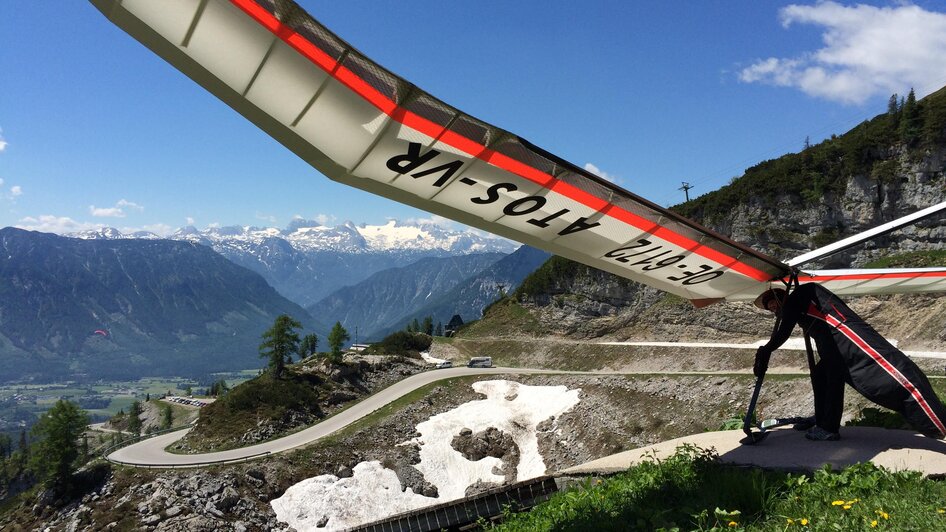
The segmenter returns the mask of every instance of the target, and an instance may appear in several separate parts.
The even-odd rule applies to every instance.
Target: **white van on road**
[[[491,357],[472,357],[468,363],[468,367],[473,368],[475,367],[490,368],[493,366]]]

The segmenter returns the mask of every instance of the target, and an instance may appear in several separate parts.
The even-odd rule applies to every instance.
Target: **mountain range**
[[[402,329],[415,318],[421,321],[429,315],[435,323],[447,324],[453,315],[458,314],[466,321],[480,318],[483,308],[501,296],[501,292],[511,291],[530,273],[549,257],[548,253],[526,246],[522,246],[512,254],[486,253],[443,258],[429,257],[405,267],[384,270],[353,286],[342,288],[317,303],[306,308],[312,315],[325,321],[331,316],[339,316],[345,326],[358,325],[362,339],[377,340],[395,330]]]
[[[296,219],[285,229],[238,226],[216,227],[200,230],[189,226],[180,229],[165,238],[173,240],[192,242],[208,246],[233,262],[258,273],[283,296],[303,306],[313,305],[340,288],[356,284],[383,270],[406,266],[426,257],[446,257],[482,253],[512,253],[519,245],[504,239],[467,230],[455,230],[430,222],[404,223],[392,220],[383,225],[358,225],[348,222],[331,227],[313,221]],[[75,233],[68,236],[85,239],[161,239],[153,233],[139,232],[125,234],[113,228]]]
[[[278,294],[262,277],[226,259],[208,247],[188,242],[153,239],[83,240],[5,227],[0,230],[0,346],[0,380],[47,379],[62,377],[124,378],[156,374],[183,375],[260,366],[257,347],[261,336],[279,314],[289,314],[302,322],[306,330],[323,334],[328,328],[315,322],[304,309]]]

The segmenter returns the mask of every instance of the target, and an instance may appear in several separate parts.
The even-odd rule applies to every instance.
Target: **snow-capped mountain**
[[[180,229],[166,238],[207,245],[235,263],[259,273],[285,297],[301,305],[312,304],[341,287],[355,284],[382,270],[406,266],[424,257],[444,257],[477,253],[512,253],[519,245],[504,239],[469,231],[454,230],[432,223],[407,224],[392,220],[383,225],[355,225],[349,221],[331,228],[316,221],[295,220],[285,229],[245,226],[212,227],[202,230],[189,226]],[[123,234],[112,228],[66,235],[86,239],[158,238],[151,233]]]
[[[168,237],[177,240],[185,240],[213,245],[223,243],[233,247],[235,242],[258,244],[272,238],[280,238],[290,243],[293,249],[306,252],[325,251],[352,253],[401,252],[407,251],[440,252],[445,256],[474,253],[491,252],[512,253],[519,245],[498,237],[467,231],[457,231],[432,223],[407,224],[392,220],[383,225],[356,225],[349,221],[336,226],[326,226],[314,221],[295,220],[285,229],[267,227],[237,226],[213,227],[202,231],[190,226],[178,230]],[[117,230],[108,228],[104,230],[113,235]]]

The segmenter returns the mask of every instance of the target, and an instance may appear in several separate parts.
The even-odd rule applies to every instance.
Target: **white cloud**
[[[96,230],[105,227],[101,224],[81,222],[76,221],[68,217],[59,217],[52,215],[42,215],[38,217],[28,217],[20,219],[16,227],[27,230],[56,233],[61,234],[89,230]]]
[[[0,129],[0,152],[4,152],[8,145],[8,144],[6,140],[4,138],[2,134],[2,129]]]
[[[140,212],[144,210],[144,207],[140,205],[130,201],[123,199],[121,199],[117,202],[116,207],[123,208],[130,208],[136,210]]]
[[[194,225],[195,221],[196,220],[192,217],[186,217],[186,225],[190,226]]]
[[[0,185],[1,187],[4,183],[4,179],[2,178],[0,178]]]
[[[12,198],[15,198],[23,194],[21,186],[17,185],[15,185],[10,188],[10,194]]]
[[[117,207],[103,208],[98,208],[93,205],[89,205],[89,210],[91,215],[97,217],[113,217],[122,218],[126,216],[122,209]]]
[[[120,199],[115,205],[114,207],[101,208],[90,205],[89,209],[91,214],[96,217],[110,217],[123,218],[127,215],[124,209],[129,208],[140,212],[144,210],[144,207],[140,205],[125,199]]]
[[[597,176],[614,183],[619,183],[619,178],[612,174],[605,172],[595,165],[589,162],[585,164],[583,168],[587,171]]]
[[[790,5],[779,11],[782,24],[787,28],[793,24],[808,24],[823,27],[823,48],[792,58],[770,58],[759,60],[739,72],[739,80],[748,83],[759,83],[798,88],[808,95],[838,102],[854,104],[862,103],[872,96],[906,92],[913,86],[919,98],[938,88],[946,81],[946,13],[928,11],[916,5],[904,4],[891,7],[877,7],[861,4],[846,6],[831,1],[809,5]]]

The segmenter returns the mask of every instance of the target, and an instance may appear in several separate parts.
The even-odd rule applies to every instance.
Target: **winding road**
[[[183,437],[190,428],[150,438],[117,450],[106,456],[110,462],[133,466],[164,468],[191,467],[213,463],[234,462],[282,452],[302,446],[330,435],[370,414],[376,410],[421,387],[434,382],[451,378],[474,375],[525,374],[628,374],[628,372],[588,372],[504,367],[482,368],[457,367],[453,368],[428,371],[411,376],[390,386],[335,415],[311,427],[278,439],[247,447],[210,453],[187,455],[169,453],[164,449]],[[725,347],[741,349],[756,349],[762,342],[746,344],[731,344],[668,342],[600,342],[612,345],[664,345],[678,347]],[[946,358],[946,352],[905,352],[912,357]],[[689,374],[741,373],[729,370],[724,372],[678,372]],[[790,342],[783,349],[794,349],[798,347]]]
[[[360,402],[311,427],[278,439],[246,447],[210,453],[187,455],[169,453],[164,449],[183,437],[190,429],[186,429],[150,438],[117,450],[106,456],[109,461],[125,465],[162,468],[191,467],[213,463],[232,462],[285,451],[305,445],[334,433],[368,415],[378,409],[419,388],[434,382],[451,378],[474,375],[578,373],[552,370],[517,368],[476,368],[459,367],[423,372],[404,379],[366,398]]]

